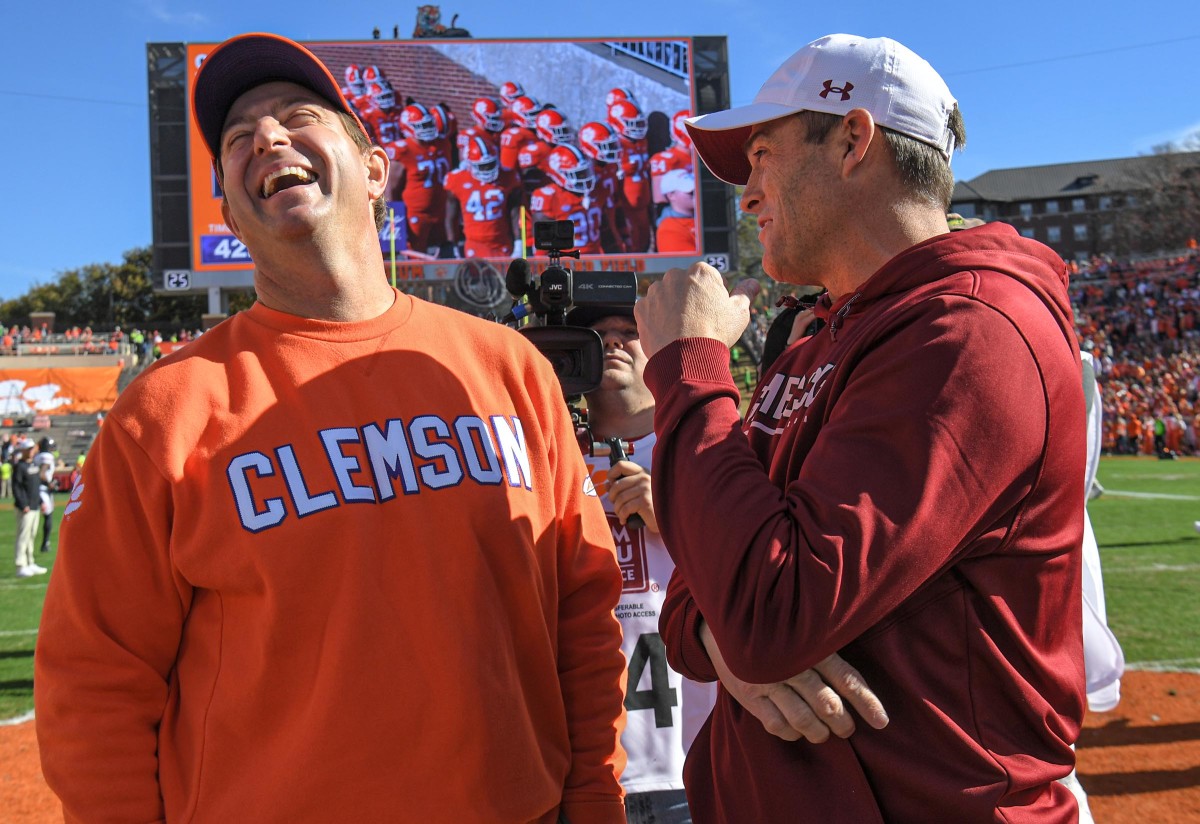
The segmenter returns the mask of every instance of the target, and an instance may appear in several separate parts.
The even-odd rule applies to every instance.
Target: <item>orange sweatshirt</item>
[[[573,824],[624,822],[620,792],[623,659],[614,608],[621,592],[610,532],[599,499],[585,493],[586,470],[550,365],[519,335],[500,326],[397,293],[396,304],[379,319],[345,324],[307,320],[254,305],[150,368],[119,397],[63,513],[62,545],[46,598],[35,662],[35,703],[44,775],[63,803],[67,821],[157,821],[556,822],[560,811]]]

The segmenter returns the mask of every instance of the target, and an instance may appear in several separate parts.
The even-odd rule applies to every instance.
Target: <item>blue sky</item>
[[[483,38],[651,35],[727,35],[733,104],[748,103],[773,69],[803,43],[832,32],[894,37],[927,59],[946,79],[964,114],[969,141],[954,162],[957,179],[969,179],[991,169],[1131,156],[1200,130],[1200,4],[1193,0],[1157,0],[1152,4],[1109,0],[949,4],[863,0],[854,3],[736,0],[597,0],[530,3],[453,0],[442,5],[443,16]],[[159,41],[212,42],[245,31],[272,31],[301,40],[368,39],[373,27],[411,34],[417,4],[258,0],[128,0],[35,2],[7,3],[0,41],[0,102],[5,112],[0,139],[7,193],[0,201],[0,299],[16,298],[34,284],[53,282],[59,272],[93,263],[120,261],[123,251],[151,243],[145,43]]]

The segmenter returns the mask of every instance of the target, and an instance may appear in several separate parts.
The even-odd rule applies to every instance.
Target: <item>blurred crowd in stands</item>
[[[1072,277],[1071,296],[1075,309],[1080,347],[1094,354],[1103,394],[1104,426],[1103,451],[1108,454],[1150,454],[1165,458],[1200,454],[1200,256],[1194,249],[1185,255],[1142,261],[1095,259]]]
[[[165,354],[171,347],[162,345],[186,342],[203,333],[199,330],[185,330],[165,336],[157,330],[144,331],[135,327],[127,333],[119,326],[110,331],[95,331],[90,327],[73,327],[61,332],[52,332],[45,323],[36,327],[0,324],[0,356],[33,355],[87,355],[106,354],[128,358],[131,366],[145,365]]]

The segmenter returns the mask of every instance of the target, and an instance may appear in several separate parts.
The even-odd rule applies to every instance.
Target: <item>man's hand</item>
[[[650,472],[640,465],[627,460],[618,462],[609,468],[607,495],[615,513],[623,525],[633,513],[640,514],[648,530],[655,533],[659,532],[652,501]]]
[[[882,704],[855,669],[837,655],[831,655],[813,668],[782,682],[764,685],[752,684],[740,680],[730,672],[707,625],[701,621],[700,636],[723,686],[745,709],[758,718],[768,732],[790,742],[804,738],[813,743],[825,742],[831,733],[845,739],[855,731],[855,724],[842,699],[847,701],[872,728],[881,729],[887,725],[888,718]]]
[[[648,358],[677,338],[704,337],[717,339],[730,346],[737,342],[749,322],[749,304],[761,287],[753,278],[742,281],[730,292],[726,289],[723,278],[716,269],[699,261],[687,270],[669,269],[661,280],[652,284],[647,293],[634,307],[642,347]]]

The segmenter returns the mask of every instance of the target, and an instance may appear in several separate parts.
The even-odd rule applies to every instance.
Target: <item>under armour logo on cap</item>
[[[832,85],[832,79],[826,79],[823,84],[823,91],[819,93],[819,97],[826,100],[831,92],[836,92],[840,94],[842,102],[848,101],[851,97],[850,93],[854,88],[853,83],[847,82],[842,87],[836,87]]]
[[[687,119],[687,129],[703,162],[719,179],[739,185],[747,183],[751,169],[744,147],[755,126],[805,110],[845,116],[849,108],[858,107],[868,112],[876,124],[937,148],[948,163],[955,146],[955,136],[950,124],[958,105],[945,83],[929,63],[898,42],[887,38],[868,38],[845,34],[831,34],[808,43],[791,56],[769,77],[750,104]]]

